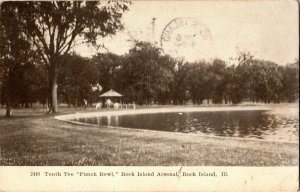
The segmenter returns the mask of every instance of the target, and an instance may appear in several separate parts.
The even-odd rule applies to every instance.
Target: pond
[[[155,130],[161,131],[178,132],[193,134],[220,136],[230,137],[251,138],[267,140],[272,140],[290,142],[298,142],[299,126],[299,120],[297,115],[286,115],[274,113],[273,111],[261,110],[256,110],[254,111],[231,111],[189,112],[180,112],[158,113],[145,114],[123,115],[116,116],[115,115],[83,118],[76,119],[76,121],[91,124],[97,124],[101,127],[106,126],[112,126],[129,128]]]

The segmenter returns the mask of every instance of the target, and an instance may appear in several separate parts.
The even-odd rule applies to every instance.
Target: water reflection
[[[177,113],[167,113],[145,114],[115,116],[84,118],[79,118],[79,121],[92,124],[127,127],[130,128],[146,129],[186,133],[193,134],[198,134],[222,136],[251,138],[277,140],[295,142],[298,140],[299,120],[297,116],[282,116],[282,115],[267,111],[224,111],[220,112],[199,112]]]

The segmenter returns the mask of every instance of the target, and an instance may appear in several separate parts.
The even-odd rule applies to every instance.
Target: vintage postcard
[[[136,1],[122,0],[116,1],[1,1],[0,26],[0,191],[188,191],[299,191],[299,2],[292,0],[244,0],[239,1],[227,0],[158,0]]]

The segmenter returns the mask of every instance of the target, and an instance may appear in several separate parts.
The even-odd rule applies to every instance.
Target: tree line
[[[256,59],[248,52],[239,52],[233,65],[228,65],[225,61],[216,58],[211,61],[187,62],[179,61],[164,54],[162,50],[146,42],[138,42],[134,48],[129,51],[129,53],[123,56],[119,56],[112,54],[101,54],[94,56],[91,62],[98,67],[101,74],[98,82],[106,88],[106,90],[111,88],[124,94],[127,102],[136,102],[139,104],[185,104],[190,101],[195,104],[212,103],[238,104],[244,101],[269,103],[294,102],[299,98],[299,62],[284,65],[280,65],[273,62]]]
[[[299,98],[299,62],[284,65],[280,65],[273,62],[256,59],[248,52],[239,52],[234,64],[228,65],[225,61],[216,58],[211,61],[185,62],[177,60],[163,53],[161,49],[147,42],[137,42],[135,47],[126,54],[121,56],[110,53],[100,53],[90,58],[85,58],[73,53],[64,56],[64,63],[58,75],[58,99],[60,103],[66,103],[70,106],[79,107],[84,99],[88,99],[89,103],[99,102],[99,94],[112,89],[124,95],[123,102],[129,103],[134,102],[140,105],[161,104],[175,104],[180,105],[189,102],[195,104],[212,103],[237,104],[244,101],[269,103],[294,102]],[[9,94],[13,107],[29,107],[31,103],[38,102],[46,106],[51,98],[50,90],[46,87],[48,83],[47,72],[45,66],[34,61],[21,65],[12,71],[16,74],[15,79],[10,79],[12,90]],[[5,91],[1,91],[1,103],[5,105]],[[92,89],[99,83],[103,89]],[[3,83],[0,90],[5,90],[7,84]]]

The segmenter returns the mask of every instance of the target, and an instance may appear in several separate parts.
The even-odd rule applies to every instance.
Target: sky
[[[293,62],[299,58],[299,38],[298,9],[297,1],[287,0],[261,1],[256,0],[244,1],[173,1],[152,1],[133,1],[129,11],[123,15],[123,21],[125,30],[118,33],[114,36],[98,40],[99,43],[103,43],[109,51],[120,55],[128,52],[129,49],[133,47],[132,37],[141,40],[155,42],[160,46],[161,36],[166,25],[172,20],[179,17],[192,18],[198,21],[205,26],[210,31],[211,39],[201,42],[195,39],[197,44],[196,48],[187,48],[186,50],[175,46],[179,53],[185,60],[190,61],[215,58],[219,58],[229,62],[229,58],[233,58],[237,55],[237,51],[249,51],[258,59],[270,60],[282,65]],[[89,57],[101,51],[94,48],[91,46],[81,45],[75,48],[76,52],[83,56]],[[183,30],[193,33],[199,29],[192,26],[187,26]],[[182,33],[180,30],[173,30],[175,35]],[[167,47],[163,45],[164,52],[169,53]],[[156,18],[154,28],[152,24],[152,18]]]

